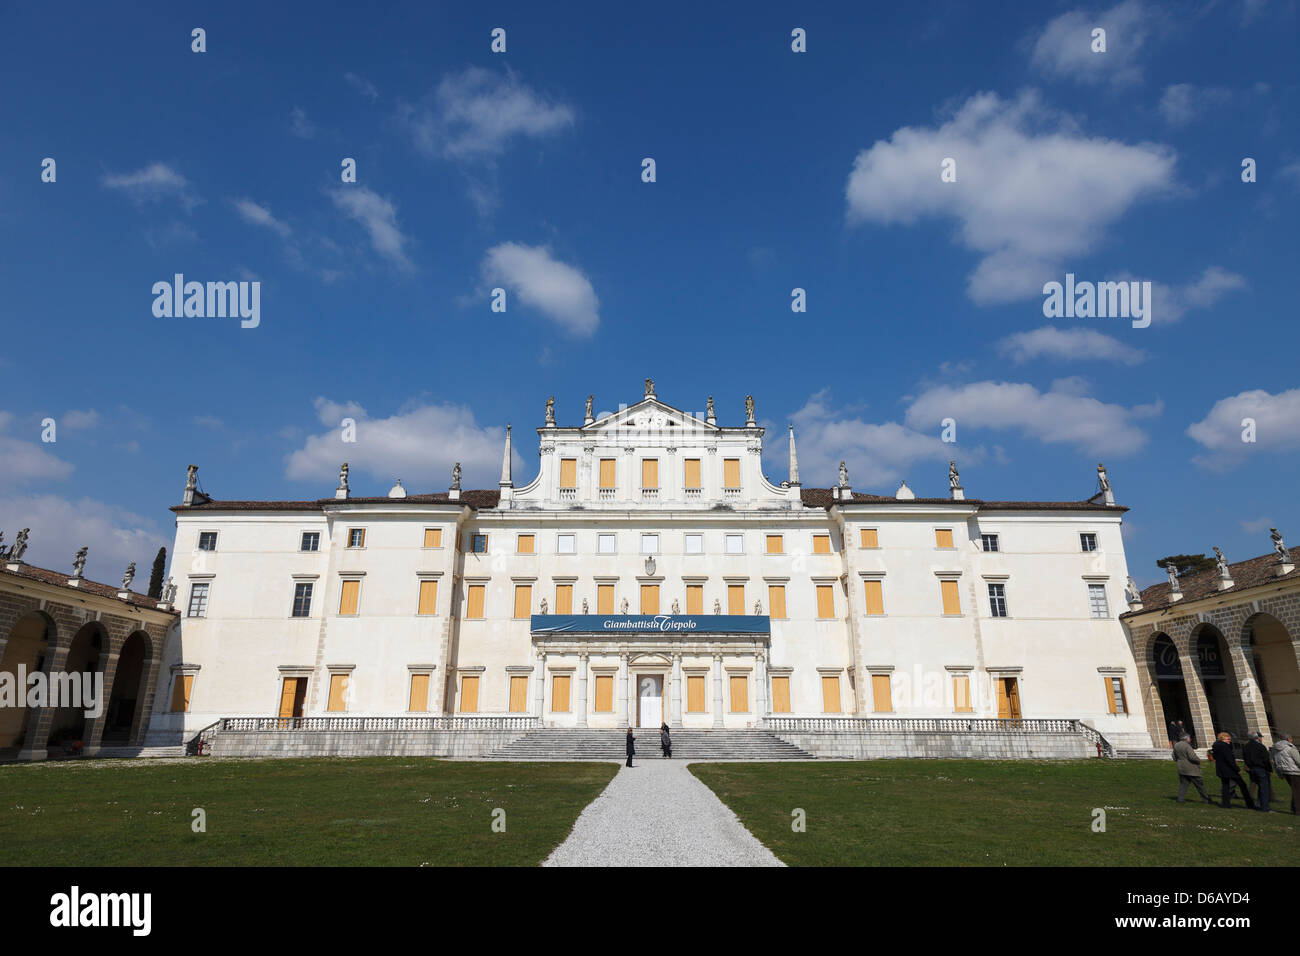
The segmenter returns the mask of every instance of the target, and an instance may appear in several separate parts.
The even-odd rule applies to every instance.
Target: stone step
[[[625,760],[625,731],[617,729],[599,730],[576,728],[549,728],[532,731],[486,755],[492,759]],[[680,729],[672,733],[674,759],[710,760],[748,760],[813,759],[813,755],[766,731],[751,729],[725,730]],[[663,759],[658,734],[647,728],[637,739],[636,759]]]
[[[1140,759],[1173,761],[1171,749],[1161,748],[1120,749],[1116,748],[1115,755],[1116,759]]]
[[[172,757],[185,757],[185,748],[183,744],[174,746],[156,746],[150,747],[128,746],[111,746],[101,747],[95,755],[98,758],[123,759],[141,757],[145,758]]]

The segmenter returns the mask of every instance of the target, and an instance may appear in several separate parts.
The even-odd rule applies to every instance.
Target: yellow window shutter
[[[348,674],[330,674],[330,680],[327,710],[333,712],[346,711],[346,695],[348,684]]]
[[[768,554],[783,554],[783,535],[779,534],[770,534],[766,536],[766,550]]]
[[[877,529],[861,529],[861,548],[879,548]]]
[[[954,675],[953,680],[955,710],[959,712],[971,712],[969,676],[964,675]]]
[[[829,535],[813,535],[813,554],[831,554]]]
[[[193,679],[193,675],[179,674],[175,680],[171,708],[171,712],[188,713]]]
[[[425,529],[424,536],[424,548],[436,548],[441,547],[441,537],[442,533],[441,529],[435,528]]]
[[[834,609],[834,604],[833,589],[832,585],[817,585],[816,589],[817,605],[817,614],[818,618],[832,618],[835,616]]]
[[[614,585],[610,584],[599,584],[597,588],[597,613],[604,615],[614,614]]]
[[[730,680],[731,713],[744,713],[748,712],[747,678],[742,675],[731,675]]]
[[[566,675],[555,675],[553,679],[552,712],[568,713],[570,709],[569,699],[570,695],[570,677]]]
[[[521,554],[534,554],[534,534],[519,534],[517,541],[517,552]]]
[[[613,712],[613,675],[597,675],[595,690],[595,712],[608,713]]]
[[[573,603],[572,598],[573,586],[570,584],[560,584],[556,586],[555,605],[555,613],[560,614],[573,614]]]
[[[890,674],[872,674],[872,681],[874,704],[874,712],[881,713],[893,712],[892,704],[890,680]]]
[[[282,694],[279,717],[284,718],[292,717],[298,689],[298,683],[303,678],[283,678]]]
[[[462,690],[460,711],[464,713],[478,713],[479,685],[479,677],[467,675],[462,678]]]
[[[527,711],[527,691],[528,677],[520,675],[512,675],[510,679],[510,688],[509,711],[513,713],[523,713]]]
[[[531,585],[516,585],[515,590],[514,617],[519,619],[531,616]]]
[[[1110,678],[1103,678],[1104,690],[1105,690],[1109,713],[1116,714],[1116,700],[1113,686]]]
[[[772,680],[772,708],[774,713],[790,713],[789,678],[785,676],[774,676]]]
[[[641,599],[641,614],[653,615],[659,613],[659,585],[645,585],[643,584],[640,589]]]
[[[772,618],[785,619],[787,616],[786,610],[785,589],[785,585],[769,585],[769,614]]]
[[[468,595],[466,617],[472,619],[482,619],[484,615],[485,593],[485,586],[480,584],[471,584],[468,589]]]
[[[687,710],[692,713],[701,713],[705,711],[706,690],[705,677],[700,675],[687,675],[687,695],[688,699]]]
[[[961,615],[958,585],[958,580],[941,580],[941,592],[944,615]]]
[[[724,487],[728,489],[739,489],[741,484],[740,479],[740,460],[735,458],[724,459]]]
[[[611,458],[600,459],[600,488],[605,489],[612,489],[616,487],[615,481],[616,477],[616,460]]]
[[[642,489],[656,489],[659,487],[658,476],[658,459],[642,459]]]
[[[951,529],[936,529],[935,533],[936,537],[936,545],[940,548],[950,548],[954,547],[953,538],[953,533]]]
[[[345,616],[356,615],[358,611],[359,588],[360,580],[344,580],[342,584],[339,614]]]
[[[687,489],[700,489],[701,485],[701,480],[700,459],[684,459],[684,487]]]
[[[823,675],[821,679],[823,696],[824,713],[838,713],[842,712],[840,697],[840,684],[838,676],[831,676]]]
[[[866,615],[883,615],[883,598],[882,581],[875,579],[865,579],[864,584]]]
[[[577,460],[571,458],[561,459],[560,478],[560,488],[571,489],[576,488],[576,470]]]
[[[743,615],[745,612],[744,601],[744,585],[728,585],[727,589],[728,599],[728,614],[733,615]]]
[[[432,615],[436,613],[438,583],[436,579],[420,580],[419,591],[418,615]]]
[[[703,615],[703,585],[688,585],[686,589],[686,614]]]
[[[424,712],[428,710],[428,695],[430,675],[426,674],[412,674],[408,707],[409,712]]]

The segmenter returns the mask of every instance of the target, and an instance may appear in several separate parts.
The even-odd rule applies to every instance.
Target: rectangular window
[[[684,488],[688,490],[694,490],[698,491],[701,487],[701,476],[700,459],[684,459]]]
[[[704,613],[703,604],[703,586],[696,584],[686,586],[686,610],[687,614],[696,615],[701,615]]]
[[[1008,611],[1004,585],[1000,583],[988,583],[988,592],[991,616],[1003,618],[1008,617]]]
[[[528,678],[524,675],[510,675],[509,713],[527,713],[527,698]]]
[[[771,678],[772,692],[772,712],[777,713],[791,713],[790,700],[789,677],[785,676],[775,676]]]
[[[485,584],[472,584],[468,586],[467,594],[466,619],[483,619],[485,609]]]
[[[442,545],[442,530],[439,528],[426,528],[424,531],[424,539],[423,548],[440,548]]]
[[[408,712],[426,712],[428,708],[428,698],[430,675],[426,673],[411,675],[410,689],[408,701]]]
[[[599,487],[603,490],[613,490],[616,486],[615,482],[616,476],[616,459],[610,458],[600,459],[599,470],[599,477],[600,483]]]
[[[479,677],[475,675],[464,675],[461,680],[460,713],[477,713],[479,705]]]
[[[1079,533],[1081,548],[1082,552],[1093,552],[1097,550],[1097,542],[1095,533]]]
[[[576,541],[575,534],[557,534],[557,545],[556,550],[558,554],[571,554],[575,553],[576,547]]]
[[[342,712],[346,711],[348,685],[349,685],[349,675],[345,673],[331,673],[330,677],[327,710],[331,712]]]
[[[597,589],[597,613],[603,615],[610,615],[614,613],[615,588],[613,584],[598,584]]]
[[[730,686],[730,709],[732,713],[748,713],[748,681],[745,675],[732,675],[729,682]]]
[[[783,553],[783,535],[779,534],[768,534],[766,537],[766,553],[779,555]]]
[[[365,537],[365,529],[359,528],[348,529],[347,547],[352,548],[359,548],[364,547]]]
[[[560,482],[559,487],[563,489],[576,489],[576,472],[577,460],[572,458],[563,458],[560,464]]]
[[[613,675],[596,675],[595,682],[595,713],[613,713],[613,688],[614,680]]]
[[[873,706],[875,713],[888,713],[893,711],[892,702],[890,674],[872,674]]]
[[[823,713],[842,713],[840,695],[840,681],[838,675],[833,676],[823,675],[821,681],[823,700]]]
[[[535,536],[532,534],[526,534],[522,533],[517,536],[517,554],[531,554],[535,553]]]
[[[1105,679],[1109,712],[1113,714],[1120,715],[1128,714],[1122,678],[1116,677],[1109,677]]]
[[[685,535],[685,553],[689,555],[692,554],[703,554],[703,535],[698,533],[689,533]]]
[[[320,532],[303,532],[301,537],[300,550],[304,552],[315,552],[319,550]]]
[[[531,613],[531,585],[527,584],[520,584],[515,586],[514,597],[514,618],[528,618]]]
[[[785,587],[784,585],[769,585],[768,589],[769,595],[769,613],[770,617],[778,619],[784,619],[787,617]]]
[[[313,583],[295,583],[292,613],[293,617],[305,618],[310,616],[311,602],[313,590]]]
[[[958,580],[950,579],[941,581],[942,614],[947,615],[961,615]]]
[[[1091,614],[1093,618],[1103,619],[1109,617],[1109,612],[1105,584],[1088,584],[1088,592]]]
[[[208,551],[216,551],[217,532],[200,532],[199,537],[198,546],[199,550]]]
[[[813,535],[813,554],[831,554],[830,539],[830,535]]]
[[[876,616],[883,615],[883,582],[878,579],[864,579],[864,596],[867,615]]]
[[[186,674],[177,674],[174,681],[173,692],[170,710],[174,713],[187,713],[189,708],[194,675]]]
[[[437,579],[422,579],[419,583],[418,604],[417,615],[435,615],[437,606],[438,583]]]
[[[743,534],[725,534],[725,552],[728,554],[743,554]]]
[[[959,713],[968,713],[973,712],[970,694],[970,679],[966,674],[953,675],[954,710]]]
[[[567,713],[570,709],[570,675],[553,675],[553,683],[552,702],[551,711],[555,713]]]
[[[641,486],[643,490],[657,490],[659,487],[658,468],[658,459],[643,459],[641,463]]]
[[[997,534],[987,534],[981,534],[981,545],[984,552],[999,552],[999,542]]]
[[[740,474],[740,459],[736,458],[724,459],[724,488],[731,490],[739,490],[741,485]]]
[[[644,615],[657,615],[659,612],[659,585],[654,585],[642,584],[640,590],[640,613]]]
[[[953,532],[951,529],[935,529],[936,547],[942,549],[950,549],[954,547]]]
[[[570,584],[557,584],[555,594],[555,614],[573,614],[573,586]]]
[[[302,717],[303,704],[305,699],[307,678],[284,677],[282,687],[282,694],[279,714],[280,718]]]
[[[657,554],[659,550],[659,534],[645,533],[641,535],[641,554]]]
[[[360,579],[351,579],[341,581],[341,591],[339,609],[339,616],[354,616],[358,613]]]
[[[817,611],[817,617],[823,619],[833,618],[835,616],[834,609],[833,585],[816,585]]]
[[[744,598],[744,585],[727,585],[728,605],[728,615],[742,615],[745,613]]]
[[[598,553],[603,554],[615,554],[615,535],[611,533],[603,533],[598,535]]]
[[[692,713],[704,713],[706,709],[706,677],[702,675],[687,675],[687,712]]]
[[[877,529],[861,529],[861,547],[865,549],[874,549],[879,547],[878,540],[878,533]]]
[[[471,552],[477,554],[483,554],[488,552],[488,535],[475,533],[471,537]]]

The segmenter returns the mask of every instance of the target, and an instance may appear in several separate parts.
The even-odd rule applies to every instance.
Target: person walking
[[[1215,764],[1216,773],[1221,781],[1222,807],[1230,808],[1233,786],[1239,787],[1248,810],[1256,808],[1246,783],[1241,777],[1231,743],[1231,734],[1225,731],[1218,734],[1218,738],[1211,748],[1210,754]]]
[[[672,744],[669,727],[666,722],[661,725],[660,735],[662,752],[665,758],[672,758]]]
[[[1176,762],[1179,778],[1177,801],[1183,804],[1189,786],[1194,786],[1204,802],[1208,804],[1213,803],[1204,786],[1201,761],[1185,733],[1173,747],[1173,758]]]
[[[1292,735],[1288,733],[1278,733],[1270,752],[1275,772],[1288,784],[1291,792],[1291,810],[1293,814],[1300,814],[1300,751],[1293,742]]]
[[[1258,809],[1263,812],[1271,812],[1271,774],[1273,766],[1268,749],[1262,744],[1262,736],[1258,731],[1249,733],[1249,739],[1243,750],[1243,760],[1256,791],[1255,795]]]
[[[629,768],[633,766],[633,759],[635,752],[635,740],[632,729],[628,728],[626,738],[626,754],[627,758],[626,765]]]

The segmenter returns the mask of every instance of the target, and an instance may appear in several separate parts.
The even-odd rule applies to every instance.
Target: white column
[[[756,706],[756,714],[760,721],[768,715],[768,683],[766,670],[765,653],[760,649],[755,656]]]
[[[539,650],[537,654],[538,662],[536,682],[536,714],[540,720],[544,721],[545,705],[546,661],[547,655],[545,651]]]
[[[578,693],[577,712],[577,727],[586,727],[588,718],[587,694],[588,684],[588,654],[584,651],[579,657]]]
[[[626,728],[629,722],[628,716],[629,712],[628,707],[629,703],[628,690],[629,677],[628,668],[628,653],[619,653],[618,716],[620,725]]]
[[[722,654],[714,654],[714,714],[713,727],[718,728],[723,727],[724,723],[723,718],[723,687]]]
[[[682,711],[681,690],[682,680],[681,657],[680,653],[673,653],[672,658],[672,678],[670,727],[677,728],[682,725]]]

